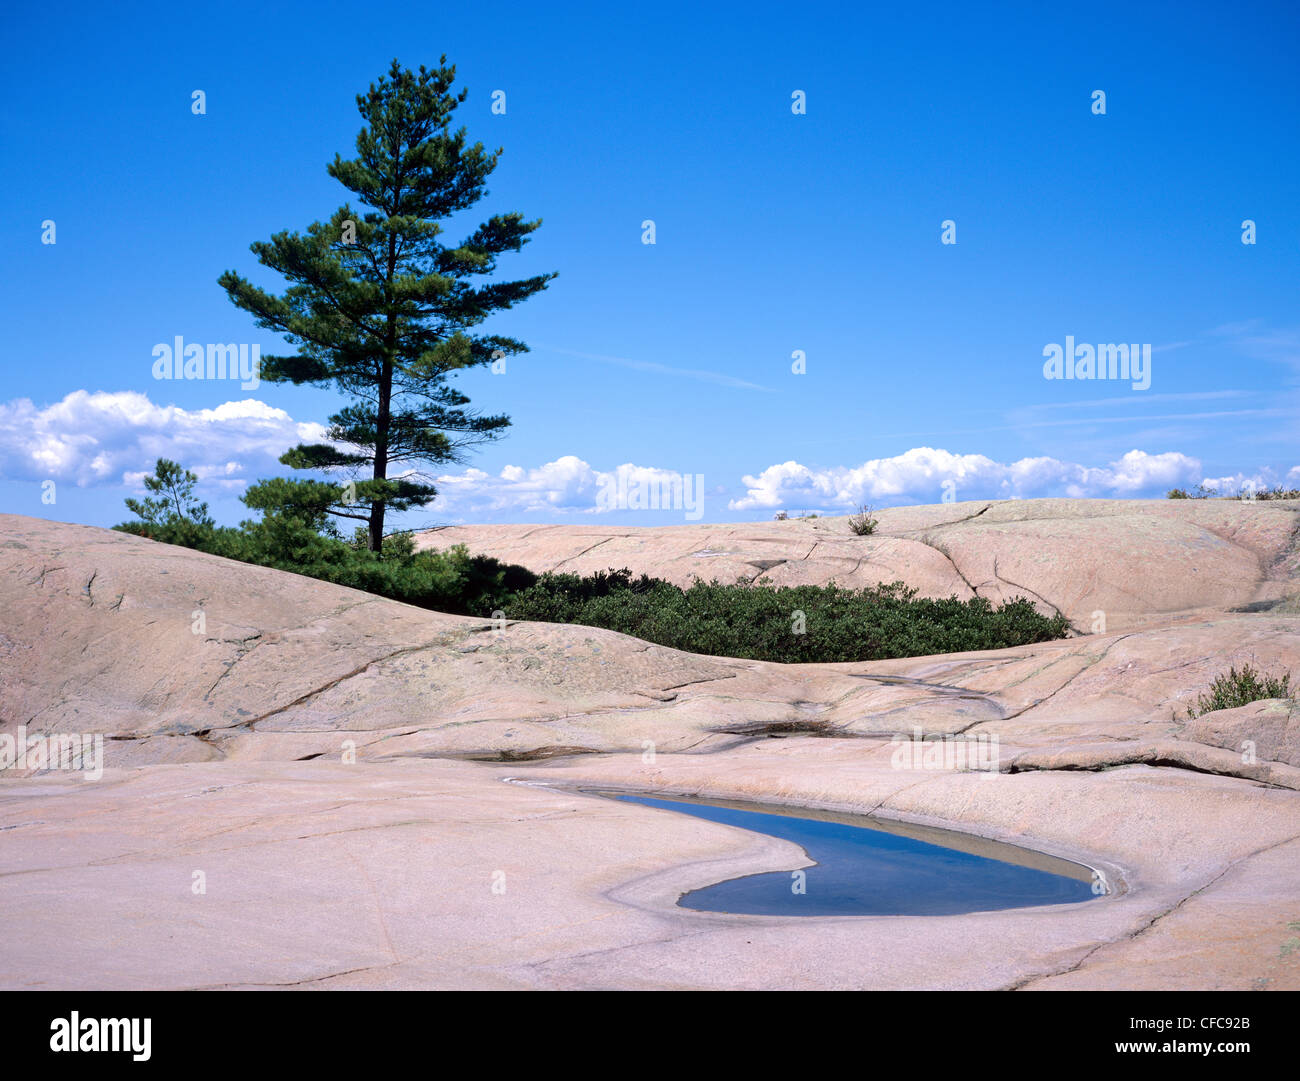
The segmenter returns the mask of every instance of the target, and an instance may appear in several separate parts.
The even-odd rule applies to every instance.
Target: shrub
[[[400,533],[384,538],[382,559],[362,546],[320,533],[300,519],[268,513],[259,521],[244,521],[239,528],[202,526],[183,521],[162,525],[134,522],[114,527],[120,531],[202,551],[239,561],[288,571],[430,609],[464,615],[502,608],[513,594],[537,579],[529,570],[484,556],[471,556],[462,544],[443,551],[415,551],[412,534]]]
[[[1275,500],[1300,500],[1300,489],[1288,489],[1279,484],[1270,489],[1263,489],[1255,493],[1253,498],[1260,501]]]
[[[438,611],[487,617],[499,609],[513,619],[589,625],[622,632],[644,640],[695,653],[782,662],[840,662],[1002,648],[1064,637],[1069,630],[1064,616],[1043,617],[1028,600],[1019,597],[995,609],[987,598],[926,600],[901,582],[860,590],[826,586],[725,585],[696,579],[688,589],[623,568],[584,576],[550,573],[538,576],[525,568],[470,554],[462,544],[443,550],[416,550],[412,533],[385,536],[380,553],[369,552],[364,529],[345,540],[327,520],[325,509],[338,496],[335,488],[315,482],[262,481],[248,490],[244,502],[262,515],[235,528],[214,526],[204,507],[188,499],[193,478],[168,462],[166,492],[181,492],[169,505],[196,513],[168,513],[162,504],[144,520],[118,525],[118,530],[244,562],[293,572]],[[862,510],[869,523],[860,532],[868,533],[876,526],[867,507]]]
[[[873,534],[878,522],[872,515],[870,506],[862,505],[858,514],[850,516],[848,524],[853,533],[860,536]]]
[[[1228,673],[1219,675],[1212,683],[1208,692],[1199,696],[1196,704],[1189,711],[1189,716],[1194,718],[1213,711],[1239,707],[1255,701],[1276,698],[1292,698],[1289,686],[1289,673],[1284,673],[1279,676],[1262,674],[1246,663],[1240,671],[1232,666]]]
[[[985,598],[917,599],[915,590],[899,582],[861,590],[843,589],[835,585],[782,587],[695,581],[686,589],[643,575],[635,579],[626,568],[580,578],[571,574],[544,574],[530,587],[513,596],[504,609],[512,619],[585,624],[613,630],[669,647],[702,654],[791,663],[859,661],[998,648],[1065,637],[1069,627],[1063,616],[1044,617],[1023,597],[996,608]],[[796,612],[803,613],[803,634],[794,630]]]
[[[1255,490],[1250,486],[1241,486],[1235,495],[1223,495],[1218,490],[1200,485],[1192,492],[1178,488],[1172,489],[1166,494],[1169,499],[1205,499],[1210,498],[1239,499],[1243,501],[1300,500],[1300,489],[1285,487],[1279,483],[1270,488],[1263,488]]]
[[[1191,491],[1179,488],[1172,489],[1167,494],[1167,498],[1174,499],[1205,499],[1218,497],[1220,493],[1215,488],[1207,487],[1203,484],[1199,484]]]

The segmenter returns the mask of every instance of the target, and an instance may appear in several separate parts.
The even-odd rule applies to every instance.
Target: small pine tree
[[[182,468],[178,463],[161,457],[156,463],[154,475],[143,477],[144,488],[160,498],[147,497],[143,500],[127,498],[124,505],[145,524],[155,527],[189,524],[209,528],[214,524],[208,513],[208,503],[197,501],[193,491],[198,479],[195,474]]]

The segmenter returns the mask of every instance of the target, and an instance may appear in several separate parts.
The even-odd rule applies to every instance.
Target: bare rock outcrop
[[[1294,501],[1166,500],[1077,500],[1047,499],[955,503],[880,510],[873,534],[854,536],[845,517],[809,518],[726,525],[669,525],[643,528],[560,525],[454,526],[420,533],[417,546],[439,548],[463,543],[469,550],[540,571],[587,573],[622,566],[686,586],[695,576],[727,582],[760,580],[776,585],[827,584],[861,588],[901,579],[927,597],[984,595],[997,604],[1019,594],[1046,612],[1062,611],[1078,631],[1119,630],[1165,620],[1174,614],[1238,608],[1297,610],[1295,553],[1300,504]]]
[[[827,520],[578,535],[565,527],[501,527],[496,555],[541,569],[628,566],[680,580],[733,565],[778,580],[908,581],[943,594],[959,580],[995,598],[1030,588],[1086,632],[1094,605],[1107,610],[1107,631],[1009,650],[854,664],[790,666],[690,655],[593,628],[477,620],[433,613],[309,579],[85,527],[0,515],[0,735],[102,735],[108,764],[100,781],[52,768],[0,770],[0,906],[43,914],[0,944],[0,987],[1300,987],[1300,958],[1283,949],[1300,895],[1300,717],[1287,699],[1190,717],[1196,698],[1230,664],[1300,674],[1293,506],[1037,501],[881,511],[883,534],[859,539]],[[946,918],[760,918],[684,912],[673,904],[681,890],[753,871],[798,868],[806,858],[793,845],[696,819],[582,794],[585,785],[785,802],[939,824],[1073,858],[1105,876],[1111,893],[1094,903]],[[997,739],[998,771],[899,768],[892,748],[915,733]]]

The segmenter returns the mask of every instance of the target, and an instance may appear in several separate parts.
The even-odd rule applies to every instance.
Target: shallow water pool
[[[678,901],[681,907],[699,911],[774,916],[945,915],[1090,901],[1104,892],[1091,869],[1053,856],[956,832],[831,812],[718,801],[697,801],[611,793],[615,799],[678,812],[793,841],[816,863],[797,872],[766,872],[740,877],[689,892]]]

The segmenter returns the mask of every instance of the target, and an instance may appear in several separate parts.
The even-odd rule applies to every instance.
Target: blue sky
[[[250,480],[290,472],[275,459],[344,403],[336,394],[304,387],[154,380],[152,346],[169,341],[280,344],[230,303],[215,279],[228,268],[275,287],[248,244],[328,217],[348,195],[324,170],[336,152],[350,157],[360,121],[353,99],[396,58],[411,68],[447,56],[470,95],[456,116],[472,138],[505,150],[486,199],[449,228],[456,236],[491,214],[516,210],[545,221],[523,253],[500,260],[503,277],[558,270],[550,290],[486,324],[533,346],[501,375],[473,371],[458,381],[479,407],[513,417],[508,434],[461,465],[434,469],[442,496],[404,524],[492,520],[657,523],[768,518],[776,511],[940,501],[946,481],[957,498],[1151,495],[1206,480],[1300,483],[1300,64],[1300,15],[1292,4],[910,5],[611,5],[234,5],[48,5],[0,17],[11,49],[0,77],[0,150],[7,200],[0,224],[4,386],[0,393],[0,510],[106,526],[127,517],[121,502],[161,454],[197,470],[219,521],[247,516],[237,496]],[[1152,345],[1150,382],[1044,379],[1044,347],[1073,341]],[[648,511],[601,501],[620,475],[632,486],[702,476],[703,505]],[[506,91],[506,115],[491,114],[492,91]],[[193,90],[205,91],[206,115],[191,113]],[[956,244],[941,244],[943,221],[956,222]],[[1243,220],[1255,221],[1256,244],[1242,244]],[[806,115],[791,112],[793,91],[806,93]],[[642,244],[643,220],[655,221],[655,245]],[[55,221],[56,244],[42,244],[43,221]],[[1093,113],[1093,91],[1106,92],[1106,114]]]

